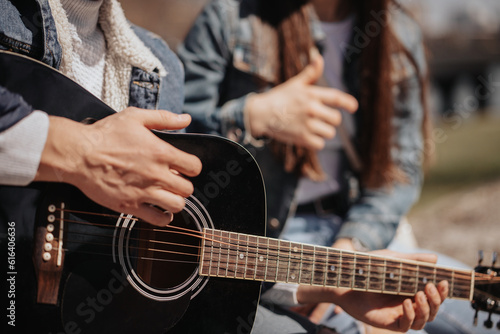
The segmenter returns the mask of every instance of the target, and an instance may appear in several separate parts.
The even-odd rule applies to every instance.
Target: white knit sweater
[[[99,10],[104,0],[93,1],[85,0],[61,0],[61,4],[66,12],[68,19],[70,36],[73,47],[72,50],[70,66],[73,79],[97,97],[102,98],[103,94],[103,88],[106,48],[106,44],[104,35],[98,23],[99,17]]]

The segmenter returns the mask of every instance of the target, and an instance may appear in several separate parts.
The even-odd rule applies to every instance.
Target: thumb
[[[295,77],[301,81],[305,84],[309,84],[310,85],[314,84],[322,77],[324,69],[324,62],[323,57],[318,54],[318,55],[313,58],[310,64],[309,64]]]
[[[187,114],[176,114],[168,111],[162,110],[148,110],[143,112],[139,116],[143,125],[148,129],[163,130],[177,130],[182,129],[186,127],[190,124],[191,120],[191,116]]]

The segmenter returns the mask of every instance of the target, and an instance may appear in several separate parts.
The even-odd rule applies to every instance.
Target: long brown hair
[[[348,0],[356,2],[357,27],[363,30],[369,23],[374,21],[373,13],[387,13],[378,17],[379,32],[373,36],[367,45],[361,48],[360,70],[360,107],[363,111],[359,132],[361,136],[358,145],[363,166],[361,177],[364,186],[376,187],[388,184],[395,180],[401,180],[405,177],[395,166],[391,156],[391,143],[393,134],[392,119],[394,111],[392,88],[394,84],[392,76],[393,70],[392,53],[403,52],[415,68],[419,77],[422,94],[421,98],[424,109],[423,135],[426,139],[429,127],[426,97],[426,77],[420,73],[416,61],[410,53],[400,42],[391,29],[389,12],[390,6],[398,6],[394,0]],[[284,82],[302,71],[310,61],[310,51],[315,46],[310,27],[311,15],[315,15],[311,4],[306,0],[261,0],[261,18],[276,29],[278,37],[279,82]],[[272,141],[271,147],[275,154],[282,160],[287,171],[296,172],[315,180],[320,180],[324,174],[314,151],[288,144]]]
[[[314,47],[314,42],[310,27],[311,15],[314,15],[314,10],[308,0],[260,0],[259,15],[263,22],[272,26],[277,33],[277,57],[278,63],[276,76],[277,78],[277,83],[282,83],[293,77],[302,71],[310,62],[311,51]],[[286,171],[295,173],[306,176],[313,180],[322,180],[324,174],[315,151],[294,145],[280,142],[272,140],[270,144],[271,149],[278,158],[283,161],[284,167]]]
[[[391,145],[394,134],[392,122],[394,111],[394,105],[393,86],[396,84],[392,76],[394,63],[393,54],[403,54],[413,66],[417,74],[421,91],[420,99],[424,110],[422,129],[424,141],[428,140],[430,125],[428,114],[427,92],[428,78],[428,73],[422,73],[413,55],[405,48],[392,29],[389,14],[392,9],[404,10],[395,0],[356,0],[358,22],[357,27],[362,31],[368,29],[369,24],[377,23],[380,30],[361,51],[360,68],[360,107],[363,111],[362,120],[360,126],[360,140],[358,144],[363,165],[362,180],[365,185],[371,187],[377,187],[389,184],[396,180],[405,182],[405,174],[396,167],[391,156]],[[427,151],[423,150],[425,156]],[[377,20],[373,15],[377,15]]]

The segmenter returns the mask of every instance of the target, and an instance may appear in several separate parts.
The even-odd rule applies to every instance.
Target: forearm
[[[47,139],[40,158],[40,163],[34,181],[59,182],[74,183],[74,178],[76,174],[85,171],[83,167],[83,159],[85,152],[92,149],[90,138],[85,136],[86,127],[82,124],[65,118],[49,116],[49,123]]]

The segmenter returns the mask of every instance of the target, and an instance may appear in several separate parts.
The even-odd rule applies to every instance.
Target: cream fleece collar
[[[106,61],[104,76],[104,82],[103,101],[117,111],[121,111],[128,106],[131,71],[132,67],[136,67],[150,73],[158,68],[160,76],[166,76],[167,72],[161,63],[135,34],[125,16],[121,6],[116,0],[103,0],[99,13],[99,23],[106,39]],[[68,18],[59,0],[48,0],[56,23],[59,42],[62,48],[62,61],[60,70],[74,80],[74,74],[71,70],[71,63],[73,56],[73,48],[71,39]]]

